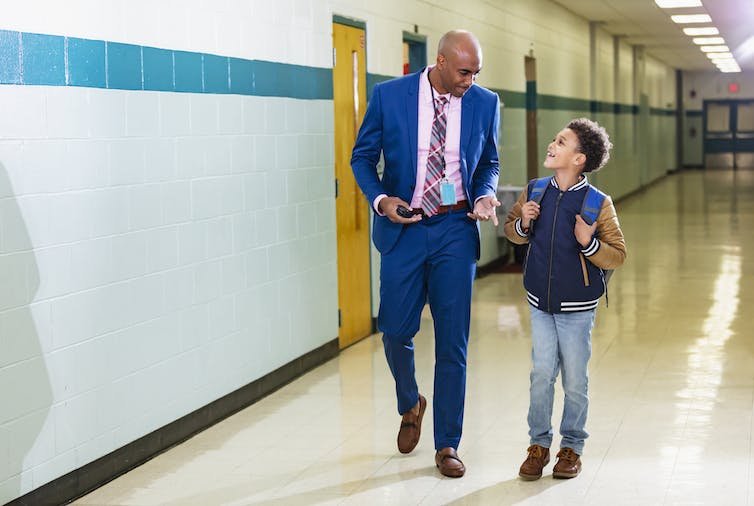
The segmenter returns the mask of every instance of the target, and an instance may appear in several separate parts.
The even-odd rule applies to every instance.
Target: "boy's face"
[[[578,150],[580,146],[577,135],[571,129],[565,128],[558,133],[553,141],[549,144],[544,164],[546,168],[554,169],[577,168],[582,171],[586,159],[585,155]]]

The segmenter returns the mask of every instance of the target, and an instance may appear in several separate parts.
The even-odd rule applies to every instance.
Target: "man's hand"
[[[398,197],[384,197],[379,201],[378,208],[391,221],[396,223],[407,224],[414,223],[421,220],[422,216],[417,214],[409,218],[402,217],[397,213],[397,209],[400,204],[410,210],[412,210],[409,204]]]
[[[475,202],[473,212],[467,214],[468,217],[476,220],[487,221],[491,218],[495,226],[499,225],[495,207],[496,208],[502,204],[493,196],[485,196]]]

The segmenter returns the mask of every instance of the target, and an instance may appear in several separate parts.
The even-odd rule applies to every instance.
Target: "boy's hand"
[[[537,219],[540,213],[540,205],[531,200],[523,204],[522,208],[521,219],[521,227],[525,230],[529,229],[532,221]]]
[[[585,248],[590,244],[597,227],[596,221],[590,226],[584,221],[580,214],[577,214],[574,230],[575,237],[581,246]]]

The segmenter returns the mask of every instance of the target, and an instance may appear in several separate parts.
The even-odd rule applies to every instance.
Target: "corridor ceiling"
[[[682,28],[686,26],[709,26],[709,24],[679,25],[671,21],[670,15],[706,13],[712,17],[712,25],[717,27],[743,71],[754,71],[754,0],[702,0],[703,6],[694,8],[661,9],[653,0],[553,0],[582,18],[600,23],[601,28],[613,35],[619,36],[630,45],[644,45],[648,54],[675,69],[686,70],[719,71],[693,42],[692,38],[684,34]]]

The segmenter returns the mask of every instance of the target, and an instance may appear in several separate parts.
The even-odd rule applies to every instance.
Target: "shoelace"
[[[531,445],[528,450],[529,458],[542,459],[544,458],[545,452],[544,448],[535,445]]]
[[[562,448],[557,457],[570,462],[575,462],[579,457],[571,448]]]

